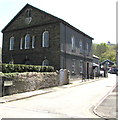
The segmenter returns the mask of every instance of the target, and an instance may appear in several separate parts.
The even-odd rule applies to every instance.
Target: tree
[[[103,61],[107,59],[112,61],[115,62],[116,62],[116,52],[113,50],[109,50],[105,52],[100,56],[100,60]]]
[[[105,52],[109,49],[109,46],[105,43],[99,43],[101,44],[97,44],[95,48],[95,55],[99,56]]]
[[[115,62],[116,62],[116,45],[115,44],[111,45],[107,45],[106,43],[101,43],[99,44],[93,44],[93,54],[99,57],[100,59],[100,61],[108,60],[107,59],[112,61]]]

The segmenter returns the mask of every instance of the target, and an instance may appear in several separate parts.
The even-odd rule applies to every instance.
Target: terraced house
[[[68,23],[63,20],[43,11],[32,6],[28,4],[26,4],[24,8],[10,21],[2,31],[3,35],[2,60],[3,63],[26,64],[39,65],[49,65],[54,66],[56,70],[63,69],[68,69],[72,75],[77,75],[81,76],[82,72],[87,77],[89,77],[92,67],[92,40],[94,39],[83,32],[77,29]]]

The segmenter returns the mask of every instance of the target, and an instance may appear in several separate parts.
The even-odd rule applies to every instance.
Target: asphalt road
[[[29,98],[21,100],[0,104],[0,118],[100,118],[92,112],[94,108],[98,103],[111,89],[116,83],[116,76],[114,75],[109,75],[108,79],[103,79],[93,82],[73,87],[56,87],[57,91]]]

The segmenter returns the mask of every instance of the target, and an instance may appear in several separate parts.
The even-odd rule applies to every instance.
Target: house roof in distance
[[[112,65],[116,64],[112,61],[108,60],[105,60],[101,62],[101,65],[105,65],[103,64],[108,63]]]
[[[62,23],[68,26],[78,32],[89,38],[93,40],[93,38],[83,32],[71,25],[67,22],[57,17],[42,10],[40,10],[40,9],[33,6],[29,4],[27,4],[19,11],[21,12],[17,12],[19,13],[6,25],[3,29],[2,32],[4,32],[11,23],[18,17],[25,8],[29,6],[40,11],[41,12],[45,13],[50,16],[54,17],[56,19],[58,19],[56,20],[60,23]]]

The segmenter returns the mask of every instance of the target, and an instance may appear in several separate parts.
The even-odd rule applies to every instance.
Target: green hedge
[[[15,72],[13,73],[0,73],[0,77],[2,77],[3,79],[3,77],[7,78],[11,78],[16,76],[20,73]]]
[[[54,67],[50,66],[42,66],[28,65],[14,64],[2,64],[2,72],[5,73],[19,72],[54,72],[54,70],[55,72]]]

